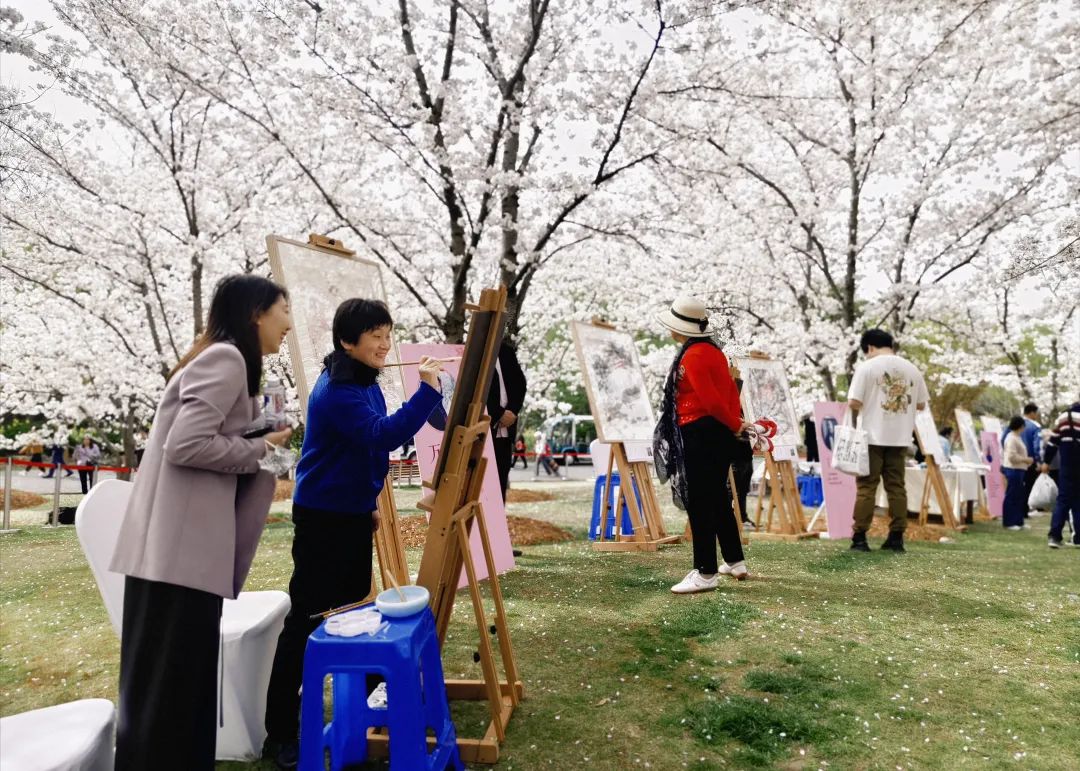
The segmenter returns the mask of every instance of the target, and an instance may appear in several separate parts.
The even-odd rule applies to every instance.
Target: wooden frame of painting
[[[785,447],[795,448],[801,443],[799,431],[800,426],[783,361],[762,356],[736,358],[735,363],[740,372],[743,383],[742,396],[744,419],[750,422],[766,417],[776,422],[778,429],[773,441],[777,448]]]
[[[957,432],[960,436],[961,444],[965,461],[969,463],[978,464],[983,463],[981,445],[977,434],[975,430],[973,416],[969,411],[955,407],[954,412],[957,423]]]
[[[272,234],[266,237],[269,259],[274,279],[288,290],[293,326],[287,337],[287,342],[301,408],[301,415],[305,415],[310,391],[323,368],[322,359],[333,350],[332,323],[337,306],[345,299],[359,297],[387,301],[381,268],[377,263],[358,257],[338,240],[312,233],[307,244]],[[394,411],[403,404],[405,392],[399,368],[387,366],[380,380],[389,413]],[[400,360],[395,343],[393,356]]]
[[[651,444],[655,419],[633,337],[628,333],[605,324],[576,322],[572,324],[572,334],[598,436],[603,442],[646,442]]]
[[[945,456],[933,416],[929,409],[916,412],[915,423],[916,435],[920,445],[920,449],[924,456],[932,456],[940,467],[951,460]]]
[[[983,430],[994,432],[1000,436],[1003,431],[1003,425],[1001,420],[996,417],[988,415],[982,415],[980,418]]]

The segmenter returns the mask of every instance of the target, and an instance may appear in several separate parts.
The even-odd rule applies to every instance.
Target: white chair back
[[[95,485],[83,499],[76,511],[75,526],[78,539],[95,578],[110,620],[117,636],[121,636],[125,575],[110,571],[109,567],[134,483],[113,479],[106,479]]]
[[[589,452],[592,459],[592,463],[595,476],[599,477],[607,473],[607,465],[609,461],[610,449],[610,445],[606,443],[602,442],[598,439],[590,441]]]

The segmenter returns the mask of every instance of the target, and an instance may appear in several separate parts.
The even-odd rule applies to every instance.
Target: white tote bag
[[[846,410],[842,423],[836,426],[834,431],[831,466],[838,471],[855,476],[867,476],[869,472],[869,445],[867,432],[852,425],[850,410]]]

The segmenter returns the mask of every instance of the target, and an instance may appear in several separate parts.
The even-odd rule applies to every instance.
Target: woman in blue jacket
[[[321,622],[310,615],[364,598],[370,592],[372,572],[372,533],[378,526],[377,499],[389,470],[389,453],[413,437],[441,401],[438,360],[423,356],[419,366],[421,383],[418,391],[396,412],[389,416],[377,379],[391,349],[393,320],[384,302],[350,298],[337,307],[332,328],[334,351],[325,358],[324,367],[309,396],[306,427],[293,498],[294,539],[292,549],[294,568],[289,588],[292,606],[279,639],[268,691],[266,722],[269,743],[275,747],[279,767],[295,766],[298,731],[299,696],[306,639]]]

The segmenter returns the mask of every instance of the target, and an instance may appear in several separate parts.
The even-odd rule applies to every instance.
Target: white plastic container
[[[283,430],[287,426],[286,417],[286,396],[284,384],[275,376],[267,376],[263,393],[264,399],[263,414],[266,426],[275,431]]]

